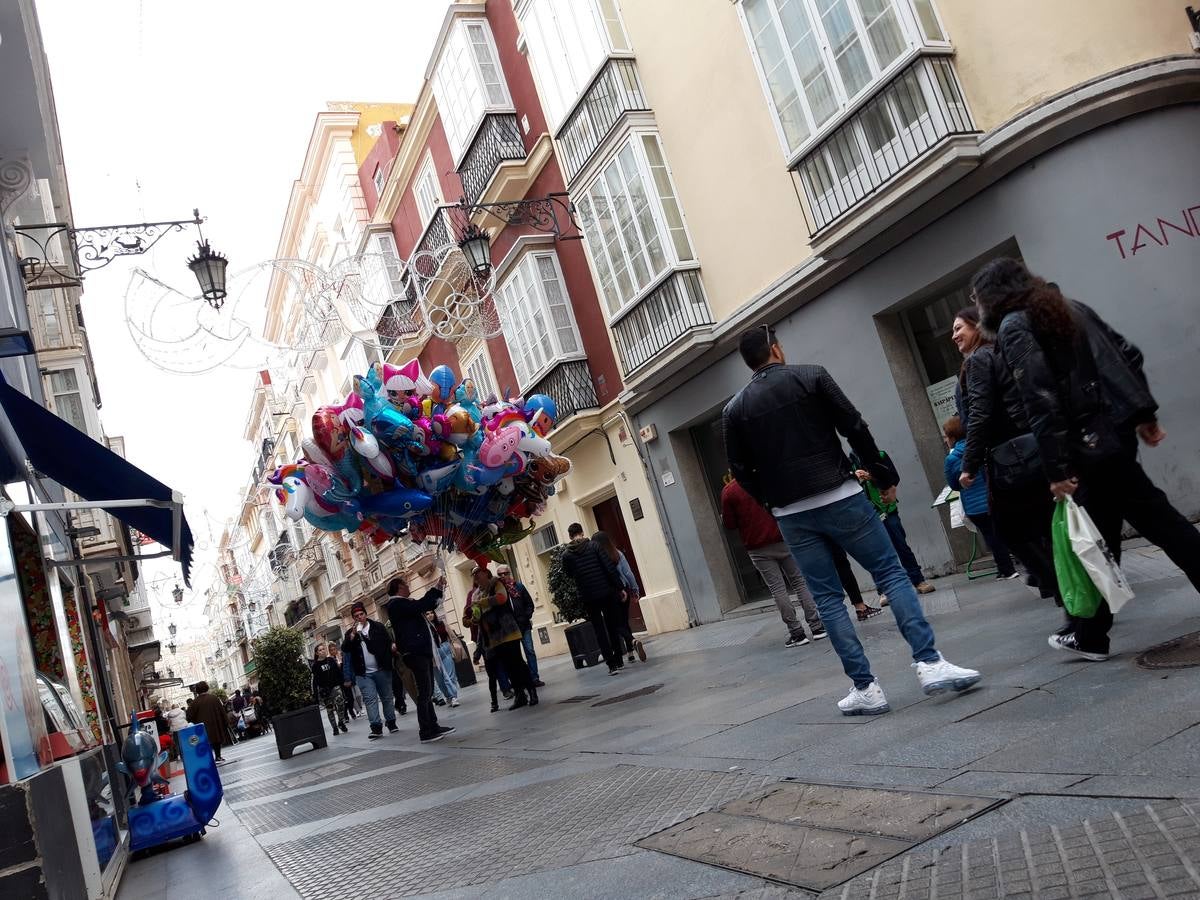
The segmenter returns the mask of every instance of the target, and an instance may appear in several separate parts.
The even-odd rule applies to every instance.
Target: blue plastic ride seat
[[[174,794],[152,803],[131,808],[129,812],[132,851],[147,849],[177,839],[200,834],[214,815],[221,802],[223,791],[212,751],[203,724],[189,725],[178,732],[178,737],[188,790],[183,794]]]

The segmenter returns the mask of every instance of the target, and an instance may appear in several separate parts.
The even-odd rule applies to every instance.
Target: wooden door
[[[616,546],[624,555],[640,587],[645,591],[645,583],[641,575],[636,558],[632,550],[631,543],[619,500],[614,496],[596,505],[592,509],[598,528],[608,534]],[[640,600],[633,600],[630,605],[629,619],[633,631],[644,631],[646,627],[640,608]]]

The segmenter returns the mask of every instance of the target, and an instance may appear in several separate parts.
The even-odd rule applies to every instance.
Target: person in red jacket
[[[798,647],[809,643],[809,639],[799,621],[789,595],[795,594],[799,599],[814,640],[825,638],[826,634],[812,596],[799,569],[785,543],[773,516],[741,487],[730,475],[721,494],[722,522],[727,529],[738,531],[751,560],[767,585],[790,635],[785,647]]]

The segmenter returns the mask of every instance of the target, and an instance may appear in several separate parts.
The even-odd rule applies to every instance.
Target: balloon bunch
[[[354,391],[342,404],[325,406],[313,413],[311,438],[302,442],[303,459],[277,468],[269,478],[289,519],[304,519],[317,529],[359,531],[378,545],[404,532],[419,543],[434,537],[445,547],[476,557],[498,558],[499,550],[533,530],[521,522],[543,514],[546,499],[571,469],[570,460],[554,454],[546,435],[554,427],[558,413],[553,399],[543,393],[516,399],[487,398],[481,405],[471,378],[460,380],[449,366],[441,365],[425,376],[415,358],[401,367],[377,363],[364,375],[354,377]]]

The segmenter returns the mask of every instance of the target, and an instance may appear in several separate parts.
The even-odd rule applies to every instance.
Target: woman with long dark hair
[[[1057,286],[1033,275],[1020,261],[1003,257],[984,265],[971,281],[983,326],[997,335],[996,344],[1013,377],[1037,446],[1043,478],[1056,500],[1072,496],[1088,511],[1115,560],[1120,561],[1122,521],[1128,521],[1141,535],[1161,547],[1200,591],[1200,535],[1150,480],[1137,461],[1138,439],[1153,448],[1167,437],[1157,420],[1157,406],[1143,372],[1143,354],[1084,304],[1064,298]],[[1097,661],[1108,658],[1112,613],[1103,601],[1093,618],[1071,617],[1071,630],[1049,636],[1050,646]]]
[[[606,532],[598,530],[591,538],[610,559],[616,568],[623,586],[623,594],[614,601],[620,611],[618,615],[618,633],[631,663],[637,658],[646,661],[646,652],[641,641],[634,637],[629,619],[632,601],[641,595],[640,588],[626,558]]]
[[[956,395],[965,442],[955,462],[968,477],[959,482],[965,494],[983,476],[988,456],[1001,445],[1031,433],[1012,379],[991,341],[981,329],[978,309],[968,306],[955,314],[951,338],[964,357]],[[1050,544],[1050,521],[1053,505],[1035,478],[1023,485],[1011,484],[1002,473],[987,480],[985,508],[973,518],[993,552],[1001,577],[1016,576],[1009,557],[1010,548],[1036,582],[1043,597],[1058,597]],[[957,437],[948,449],[953,453]]]

